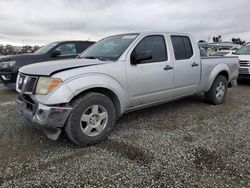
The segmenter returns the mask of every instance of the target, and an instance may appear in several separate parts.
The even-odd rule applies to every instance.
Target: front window
[[[45,54],[48,52],[59,43],[57,42],[53,42],[55,43],[51,43],[44,46],[37,50],[37,51],[34,53],[38,55]]]
[[[139,34],[126,34],[124,35],[118,35],[105,38],[95,44],[89,48],[80,55],[80,58],[93,59],[106,60],[110,60],[115,61],[119,59],[119,58],[129,46],[135,39],[138,35]]]
[[[59,51],[61,55],[72,55],[76,54],[76,47],[75,43],[67,43],[63,44],[56,48],[55,51]]]
[[[250,45],[246,45],[244,46],[238,50],[235,54],[238,55],[250,55]]]
[[[148,36],[142,39],[139,43],[135,48],[133,52],[133,53],[138,54],[149,51],[150,52],[152,53],[152,58],[148,60],[144,60],[140,62],[142,63],[146,63],[159,62],[166,61],[167,59],[167,54],[165,40],[163,36],[159,35],[151,35],[153,36]]]

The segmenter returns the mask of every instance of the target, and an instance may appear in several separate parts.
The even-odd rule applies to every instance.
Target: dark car
[[[47,45],[46,45],[35,52],[35,53],[31,54],[13,55],[0,57],[0,82],[1,82],[6,86],[11,89],[15,89],[15,87],[16,79],[19,68],[23,67],[23,66],[35,63],[46,61],[64,59],[74,58],[76,57],[82,52],[94,43],[93,41],[62,41],[60,42],[54,42]]]

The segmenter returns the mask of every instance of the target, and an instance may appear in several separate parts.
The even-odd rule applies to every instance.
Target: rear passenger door
[[[172,35],[171,38],[172,43],[174,52],[174,71],[175,69],[174,76],[174,85],[175,89],[174,92],[174,96],[177,97],[183,96],[195,93],[199,84],[200,80],[200,59],[198,55],[196,54],[191,42],[190,38],[188,36]]]

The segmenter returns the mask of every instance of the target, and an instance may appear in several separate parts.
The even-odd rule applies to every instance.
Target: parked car
[[[82,53],[77,59],[65,60],[61,60],[53,63],[49,62],[41,63],[22,67],[19,72],[18,81],[16,88],[19,93],[18,102],[18,109],[21,114],[32,122],[36,123],[39,127],[44,129],[48,137],[55,140],[58,138],[63,129],[71,141],[79,145],[90,145],[98,143],[106,138],[114,126],[116,119],[127,112],[166,102],[175,100],[198,93],[205,93],[205,97],[208,102],[216,105],[224,102],[227,94],[228,85],[232,80],[236,80],[239,72],[239,65],[237,57],[207,57],[201,58],[199,48],[193,37],[187,34],[168,33],[160,32],[152,33],[139,33],[118,35],[105,38],[95,44]]]
[[[236,56],[240,59],[240,63],[239,78],[242,79],[250,79],[250,43],[248,43],[246,44],[239,49],[239,50],[234,53],[231,53],[227,55],[229,56]]]
[[[15,85],[18,72],[18,71],[21,67],[35,63],[46,61],[74,58],[77,56],[87,48],[95,42],[89,41],[62,41],[60,42],[54,42],[47,45],[39,49],[39,50],[32,54],[13,55],[9,56],[4,56],[0,58],[0,79],[3,83],[6,86],[11,89],[15,89]]]

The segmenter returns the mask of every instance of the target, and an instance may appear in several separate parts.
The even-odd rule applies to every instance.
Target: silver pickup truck
[[[204,93],[207,101],[215,105],[223,103],[226,97],[228,86],[232,80],[237,79],[239,71],[239,61],[237,57],[223,57],[201,58],[198,46],[193,37],[187,34],[183,34],[162,32],[153,32],[149,33],[134,33],[111,36],[101,40],[82,53],[79,57],[73,60],[59,60],[52,63],[50,62],[26,66],[21,68],[18,75],[16,89],[20,93],[17,100],[19,112],[28,119],[44,130],[48,138],[56,140],[62,131],[65,131],[70,140],[79,145],[90,145],[98,143],[106,138],[112,129],[118,117],[127,112],[162,103],[175,100],[198,93]]]

